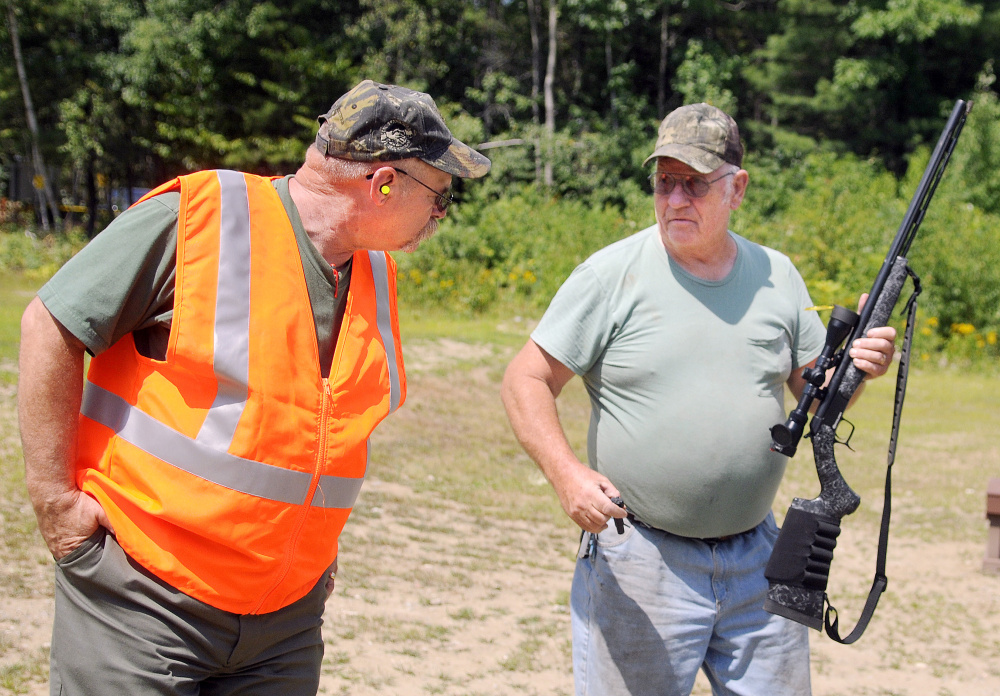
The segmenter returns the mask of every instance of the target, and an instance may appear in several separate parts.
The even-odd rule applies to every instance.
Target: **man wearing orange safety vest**
[[[433,234],[449,203],[452,176],[483,177],[490,160],[453,137],[429,95],[366,80],[339,99],[324,116],[303,165],[293,176],[267,178],[221,169],[184,175],[155,189],[114,221],[41,289],[22,317],[19,411],[28,487],[41,533],[56,561],[56,597],[50,680],[52,694],[316,694],[323,651],[321,619],[337,567],[338,538],[366,476],[371,431],[407,396],[396,308],[395,264],[387,251],[412,249]],[[83,364],[87,352],[93,356],[84,381]]]

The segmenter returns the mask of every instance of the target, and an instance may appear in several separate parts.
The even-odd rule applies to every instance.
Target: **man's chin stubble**
[[[430,238],[436,233],[438,226],[438,219],[431,218],[428,222],[414,238],[400,249],[403,251],[409,253],[415,252],[420,243]]]

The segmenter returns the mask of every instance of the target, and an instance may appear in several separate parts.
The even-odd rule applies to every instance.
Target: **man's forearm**
[[[37,515],[45,515],[48,507],[76,489],[73,468],[73,454],[75,448],[78,416],[82,394],[84,353],[84,346],[55,320],[39,299],[35,297],[22,317],[19,366],[18,405],[20,431],[26,467],[26,483]]]
[[[526,452],[535,462],[553,485],[557,485],[568,462],[578,461],[569,443],[559,420],[556,402],[557,395],[542,377],[509,369],[501,386],[501,395],[513,432]]]
[[[504,378],[501,393],[514,433],[526,451],[537,464],[555,489],[564,510],[582,529],[595,533],[603,529],[610,516],[624,516],[623,512],[609,500],[620,493],[608,479],[581,462],[572,450],[558,417],[556,398],[573,373],[568,368],[560,367],[550,360],[530,341],[508,368]]]

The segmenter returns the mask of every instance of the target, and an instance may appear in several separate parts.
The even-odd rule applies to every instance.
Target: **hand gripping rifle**
[[[893,430],[890,439],[885,501],[875,581],[855,631],[842,640],[839,635],[836,611],[831,605],[825,615],[826,630],[832,639],[845,644],[855,642],[867,626],[887,581],[884,573],[890,502],[890,477],[906,380],[919,280],[908,266],[906,255],[955,146],[972,104],[957,100],[860,315],[843,307],[835,306],[828,325],[826,343],[813,368],[804,371],[805,386],[801,398],[785,423],[771,427],[772,450],[790,457],[794,455],[814,400],[819,404],[809,428],[821,491],[814,500],[793,499],[765,572],[770,585],[764,609],[821,631],[824,622],[824,604],[828,604],[826,588],[841,518],[857,509],[861,500],[842,477],[835,459],[836,431],[849,402],[865,376],[845,354],[853,341],[866,335],[869,329],[886,325],[908,276],[913,277],[914,291],[907,305],[907,326],[897,377]],[[824,386],[828,369],[835,368],[831,380]]]

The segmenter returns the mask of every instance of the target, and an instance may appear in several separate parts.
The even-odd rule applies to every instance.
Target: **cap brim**
[[[691,167],[700,173],[707,174],[719,168],[726,161],[720,156],[709,152],[696,146],[680,144],[667,144],[657,148],[644,162],[643,167],[654,159],[661,157],[673,158]]]
[[[420,158],[425,162],[438,169],[463,178],[478,178],[486,175],[491,167],[491,162],[487,157],[460,141],[453,139],[448,149],[437,158]]]

